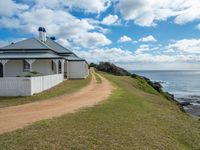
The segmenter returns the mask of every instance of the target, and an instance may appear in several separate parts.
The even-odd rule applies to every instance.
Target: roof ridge
[[[43,42],[39,40],[36,38],[35,38],[39,43],[54,51],[55,52],[52,48]]]
[[[60,46],[65,49],[71,52],[72,54],[73,52],[60,44],[51,39],[52,38],[47,37],[47,38],[59,46]]]
[[[76,57],[81,58],[79,57],[71,50],[70,50],[67,48],[58,43],[51,39],[52,38],[47,37],[47,38],[59,46],[60,46],[68,51],[72,52],[71,53],[72,55],[73,53]]]
[[[1,47],[0,48],[1,49],[3,49],[11,45],[12,45],[20,43],[30,39],[34,39],[33,36],[32,38],[24,39],[16,42],[12,42],[8,45]],[[12,43],[13,43],[14,44],[12,44]]]

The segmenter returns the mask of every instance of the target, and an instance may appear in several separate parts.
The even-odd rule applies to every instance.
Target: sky
[[[45,28],[49,37],[53,36],[56,37],[56,41],[74,52],[80,57],[84,58],[89,62],[97,63],[101,61],[108,61],[129,70],[200,70],[200,0],[112,0],[0,0],[0,47],[4,46],[12,42],[16,42],[27,38],[34,37],[38,38],[38,33],[37,29],[41,26]]]

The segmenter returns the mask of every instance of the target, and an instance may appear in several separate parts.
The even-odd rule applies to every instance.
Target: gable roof
[[[20,58],[18,59],[25,58],[36,58],[40,59],[45,58],[63,58],[67,60],[76,61],[85,61],[85,60],[80,58],[71,51],[68,49],[62,46],[53,40],[47,37],[47,38],[46,42],[43,42],[35,38],[31,38],[21,41],[14,43],[4,47],[0,48],[0,59],[15,59]]]
[[[28,39],[14,43],[7,46],[1,48],[1,50],[23,50],[38,49],[42,49],[40,50],[44,49],[47,49],[47,47],[40,42],[38,42],[40,41],[34,38],[30,38]]]
[[[43,42],[35,38],[30,38],[28,39],[14,43],[7,46],[1,48],[0,50],[52,50],[56,52],[57,53],[72,53],[72,52],[49,38],[47,38],[46,42]]]

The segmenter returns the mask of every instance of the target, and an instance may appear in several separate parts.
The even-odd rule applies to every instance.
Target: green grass
[[[76,91],[89,84],[89,83],[91,79],[91,74],[87,79],[83,80],[67,80],[60,84],[50,89],[38,94],[32,95],[34,96],[24,97],[0,97],[0,108],[10,106],[18,105],[32,102],[42,100],[46,100],[53,97],[60,96],[62,95],[71,93]]]
[[[196,150],[200,150],[200,122],[183,113],[175,103],[167,100],[153,89],[147,83],[141,84],[142,81],[128,77],[120,77],[107,74],[102,74],[111,81],[116,88],[108,100],[103,102],[95,107],[82,109],[83,110],[73,114],[69,114],[56,118],[37,122],[30,126],[13,132],[0,135],[0,148],[9,150],[18,149],[22,150],[23,149],[100,149],[104,150],[119,149],[119,150],[126,149],[150,149],[154,150],[158,149],[171,150],[188,150],[186,149]]]

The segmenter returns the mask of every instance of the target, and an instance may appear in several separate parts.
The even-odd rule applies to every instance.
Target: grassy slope
[[[60,96],[64,94],[68,94],[76,91],[80,89],[88,84],[90,84],[89,83],[91,79],[91,74],[87,79],[83,80],[67,80],[60,84],[50,89],[38,94],[32,95],[34,96],[26,97],[0,97],[0,108],[10,106],[23,104],[32,102],[41,100],[45,100],[53,97]]]
[[[24,129],[9,133],[0,136],[0,147],[4,149],[82,149],[151,149],[167,149],[171,150],[196,149],[200,149],[200,122],[193,119],[179,110],[178,106],[160,96],[156,91],[147,85],[144,81],[140,81],[126,77],[120,77],[104,74],[113,84],[116,88],[110,98],[101,104],[91,108],[86,108],[79,112],[62,116],[58,118],[38,122]]]

